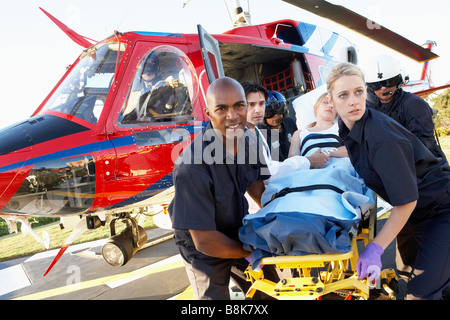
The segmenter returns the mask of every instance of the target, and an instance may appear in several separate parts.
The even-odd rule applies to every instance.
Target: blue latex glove
[[[373,282],[379,277],[381,270],[382,264],[381,260],[381,256],[384,251],[381,246],[373,242],[368,244],[365,249],[361,254],[358,259],[356,269],[358,275],[358,279],[361,280],[369,276],[368,282]]]

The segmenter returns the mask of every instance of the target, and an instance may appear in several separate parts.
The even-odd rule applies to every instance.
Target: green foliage
[[[36,241],[36,240],[31,234],[25,235],[21,233],[0,238],[0,262],[11,259],[34,254],[46,250],[42,244]],[[35,232],[41,237],[44,230],[48,231],[51,241],[50,249],[60,248],[69,236],[73,229],[65,229],[61,230],[58,223],[50,223],[35,229]],[[88,241],[92,241],[110,237],[110,225],[105,225],[93,230],[87,230],[75,240],[73,244],[83,243]],[[146,229],[156,228],[152,217],[146,217],[143,222],[142,227]],[[119,232],[125,228],[125,223],[119,222],[116,226],[116,231]],[[48,219],[50,218],[37,218],[35,220]]]
[[[39,218],[29,218],[28,221],[33,223],[31,224],[32,228],[34,228],[45,225],[55,222],[59,220],[59,218],[53,218],[41,217]],[[9,234],[9,232],[7,224],[3,219],[0,219],[0,237],[4,236]],[[22,223],[18,222],[18,229],[19,233],[21,229],[21,224]]]
[[[5,235],[9,234],[7,225],[5,221],[4,220],[0,220],[0,237],[1,237]]]
[[[436,111],[435,116],[434,114],[434,119],[436,130],[439,136],[450,135],[450,89],[447,89],[444,91],[434,95],[427,99],[430,104]]]

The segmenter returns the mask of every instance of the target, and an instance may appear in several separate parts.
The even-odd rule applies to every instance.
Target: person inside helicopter
[[[190,114],[192,109],[187,88],[183,81],[178,80],[182,75],[182,70],[174,70],[167,68],[161,71],[159,58],[156,52],[151,52],[145,60],[133,83],[133,88],[124,111],[123,110],[124,117],[120,123],[159,121],[166,121],[174,116]]]

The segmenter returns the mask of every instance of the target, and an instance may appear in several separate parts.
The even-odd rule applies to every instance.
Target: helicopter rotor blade
[[[76,43],[81,46],[85,48],[91,47],[94,43],[98,42],[96,41],[88,38],[77,33],[68,27],[60,21],[46,11],[42,8],[38,8],[42,11],[67,35]],[[93,40],[93,43],[89,42]]]
[[[327,19],[331,20],[348,28],[396,51],[420,63],[440,57],[429,50],[380,25],[371,20],[356,13],[342,6],[333,4],[323,0],[283,0],[283,1]]]

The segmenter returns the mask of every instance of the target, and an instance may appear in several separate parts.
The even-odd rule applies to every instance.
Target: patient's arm
[[[321,152],[321,149],[318,149],[316,152],[306,158],[309,160],[310,164],[310,168],[313,169],[323,168],[328,160],[329,160],[329,155],[325,154]],[[288,155],[289,158],[296,156],[300,156],[300,145],[301,147],[300,134],[301,130],[298,130],[293,133],[291,140],[291,143]]]
[[[312,169],[316,169],[323,168],[326,164],[326,163],[329,159],[330,156],[328,154],[322,153],[321,149],[319,147],[319,149],[309,156],[307,157],[311,164],[310,168]]]
[[[301,144],[300,137],[300,131],[302,130],[298,130],[296,131],[295,131],[291,138],[290,147],[288,155],[288,158],[298,155],[300,155],[300,142]]]
[[[348,157],[348,152],[345,146],[342,146],[331,152],[329,154],[330,157],[338,157],[336,158]]]

